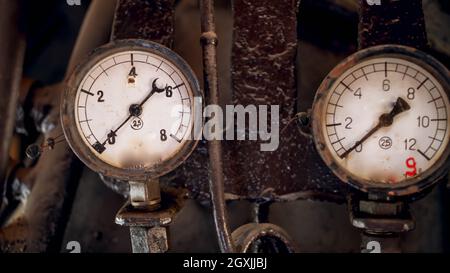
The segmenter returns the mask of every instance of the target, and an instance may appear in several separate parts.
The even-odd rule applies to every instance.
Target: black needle
[[[393,108],[389,113],[385,113],[380,116],[379,119],[378,124],[373,128],[365,135],[350,148],[347,151],[340,155],[340,158],[344,158],[358,146],[368,139],[371,136],[381,128],[384,127],[388,127],[392,125],[394,120],[394,117],[401,113],[410,109],[410,105],[403,99],[399,97],[396,102]]]
[[[103,147],[107,142],[110,137],[111,136],[115,136],[118,130],[124,126],[132,117],[137,117],[141,115],[142,111],[142,107],[148,100],[153,94],[162,92],[166,89],[164,88],[161,89],[157,87],[156,82],[158,79],[157,77],[152,83],[152,88],[151,90],[141,103],[137,104],[133,104],[129,107],[129,111],[130,113],[126,119],[114,130],[113,130],[108,134],[108,138],[102,143]]]
[[[163,88],[161,89],[156,86],[156,82],[158,79],[157,77],[152,83],[152,89],[149,93],[139,105],[139,107],[142,107],[152,95],[156,92],[156,93],[160,93],[165,91],[165,88]]]

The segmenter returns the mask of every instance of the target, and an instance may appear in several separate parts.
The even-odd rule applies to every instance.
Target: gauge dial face
[[[88,149],[89,159],[92,155],[103,162],[99,165],[107,165],[118,170],[144,170],[158,166],[173,158],[183,150],[188,143],[193,141],[195,94],[199,93],[198,84],[192,82],[191,69],[187,72],[171,59],[164,56],[160,52],[144,49],[140,50],[135,46],[131,48],[124,47],[119,49],[115,48],[110,52],[106,49],[95,62],[90,62],[82,75],[78,75],[79,80],[75,83],[73,99],[73,110],[73,117],[74,124],[69,124],[64,127],[76,127],[75,133],[82,143]],[[79,153],[76,154],[86,154],[85,150]]]
[[[412,61],[397,57],[386,56],[367,59],[362,61],[343,72],[334,82],[325,96],[321,116],[320,129],[323,134],[325,149],[329,151],[335,163],[355,180],[363,180],[378,184],[398,184],[414,178],[428,170],[441,160],[449,141],[449,102],[446,91],[436,77],[425,69]]]

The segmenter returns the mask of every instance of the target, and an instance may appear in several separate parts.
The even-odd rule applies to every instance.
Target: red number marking
[[[406,171],[405,174],[406,177],[412,177],[416,175],[417,175],[417,169],[416,162],[414,158],[415,157],[409,157],[406,161],[406,165],[409,170],[410,171]]]

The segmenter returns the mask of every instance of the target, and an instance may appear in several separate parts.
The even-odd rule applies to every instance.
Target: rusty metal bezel
[[[116,40],[93,50],[72,72],[65,83],[65,88],[61,104],[61,121],[64,133],[69,144],[74,152],[83,163],[94,171],[108,177],[125,180],[143,181],[159,177],[173,170],[186,160],[195,148],[200,137],[195,135],[195,122],[199,121],[203,123],[203,117],[198,117],[198,113],[202,113],[204,105],[203,94],[195,74],[188,64],[176,53],[164,46],[150,41],[138,39],[126,39],[124,40]],[[193,124],[191,132],[192,139],[187,139],[178,152],[172,157],[162,162],[152,166],[141,169],[124,169],[112,166],[98,158],[86,145],[82,139],[77,129],[74,109],[77,90],[79,85],[92,66],[96,64],[107,56],[129,50],[139,50],[155,54],[169,61],[181,71],[189,84],[192,91],[192,97],[202,97],[202,110],[193,109]],[[202,130],[198,130],[200,135]]]
[[[371,47],[357,52],[344,60],[333,69],[325,78],[318,89],[314,100],[312,112],[312,131],[316,148],[323,160],[341,181],[350,185],[358,190],[371,195],[377,198],[386,199],[391,199],[395,197],[402,197],[411,196],[421,192],[433,185],[445,174],[449,167],[450,144],[448,144],[440,158],[428,170],[416,177],[397,184],[386,184],[378,183],[356,177],[340,166],[326,147],[326,141],[321,128],[321,118],[326,105],[326,98],[328,93],[335,82],[339,77],[354,66],[363,61],[378,57],[393,57],[403,59],[414,63],[422,67],[428,72],[433,75],[442,86],[447,98],[450,99],[450,77],[449,72],[446,67],[430,55],[411,47],[390,44]]]
[[[294,253],[298,252],[298,247],[294,241],[288,233],[282,228],[274,224],[268,223],[248,223],[238,227],[231,235],[233,240],[236,245],[236,249],[238,253],[249,253],[251,245],[259,239],[266,237],[271,237],[275,238],[284,244],[289,253]]]

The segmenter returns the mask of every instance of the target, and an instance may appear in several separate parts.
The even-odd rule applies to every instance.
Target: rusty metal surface
[[[410,212],[408,204],[404,202],[377,202],[361,199],[360,201],[356,194],[349,197],[348,205],[350,220],[353,226],[361,230],[361,247],[360,249],[362,253],[374,252],[379,253],[396,253],[401,252],[401,234],[415,229],[416,224]]]
[[[183,190],[169,189],[165,188],[159,207],[148,208],[134,206],[131,201],[127,201],[117,214],[115,220],[116,224],[122,225],[130,227],[130,234],[133,253],[158,253],[167,252],[169,245],[169,241],[167,229],[184,204],[186,194]],[[144,196],[137,194],[132,190],[130,193],[131,200],[135,197],[141,196],[144,199],[150,199],[153,197]],[[158,185],[158,192],[153,194],[159,195],[159,181],[152,181],[152,184]],[[133,188],[133,184],[130,181],[130,187]]]
[[[187,195],[186,190],[169,187],[164,187],[161,193],[161,202],[160,207],[156,210],[142,210],[134,208],[128,200],[118,212],[115,221],[117,225],[134,226],[144,226],[148,227],[159,226],[168,226],[172,221],[175,216],[183,206]]]
[[[161,199],[161,195],[160,182],[158,178],[153,180],[148,180],[144,182],[140,181],[129,181],[130,189],[129,187],[130,193],[129,191],[131,205],[135,208],[140,209],[155,210],[160,208]]]
[[[0,58],[2,61],[2,65],[0,69],[0,214],[5,203],[4,197],[6,172],[8,167],[10,145],[14,129],[16,118],[16,111],[19,99],[19,87],[22,74],[22,67],[25,51],[25,41],[21,28],[22,24],[20,21],[20,2],[16,1],[0,0]]]
[[[0,232],[0,250],[7,250],[13,252],[50,252],[59,250],[65,227],[69,215],[81,168],[81,164],[75,159],[73,154],[66,143],[62,142],[54,147],[51,152],[42,154],[36,164],[22,179],[24,184],[32,185],[31,191],[26,202],[23,206],[23,213],[16,218],[10,220],[8,224]],[[61,128],[59,124],[59,97],[61,85],[55,85],[52,90],[53,95],[47,102],[52,109],[43,121],[48,124],[45,127],[40,124],[35,125],[46,129],[42,133],[45,138],[61,134]],[[22,232],[14,232],[17,228]]]
[[[415,223],[410,213],[408,204],[401,202],[380,202],[363,200],[359,200],[357,196],[351,196],[348,205],[350,213],[350,218],[352,225],[367,232],[377,234],[384,234],[399,233],[409,231],[415,229]]]
[[[173,43],[174,6],[174,0],[119,0],[118,3],[115,15],[111,40],[126,39],[134,38],[137,39],[145,39],[160,43],[170,48]]]
[[[230,142],[225,143],[225,155],[224,159],[226,182],[234,191],[252,198],[258,198],[264,195],[268,190],[272,189],[274,194],[280,194],[292,192],[298,189],[296,184],[302,177],[300,170],[302,154],[299,152],[302,144],[295,126],[290,126],[282,134],[282,129],[295,114],[296,94],[294,69],[297,44],[296,27],[297,13],[299,1],[254,1],[238,0],[233,2],[234,20],[234,38],[232,52],[232,86],[234,93],[234,103],[245,105],[280,105],[280,146],[275,152],[259,152],[260,141]]]
[[[387,44],[398,44],[415,47],[419,49],[427,49],[427,38],[423,11],[422,6],[422,0],[410,0],[406,1],[390,0],[382,1],[382,5],[368,5],[366,0],[360,0],[359,44],[360,49],[376,45]]]
[[[318,156],[311,140],[300,135],[294,123],[287,124],[295,114],[296,97],[295,62],[297,46],[297,17],[298,1],[273,1],[263,0],[257,1],[237,0],[233,2],[234,22],[234,38],[232,50],[232,73],[233,103],[245,105],[280,105],[280,147],[274,152],[260,152],[260,141],[224,141],[224,163],[225,191],[229,197],[256,199],[264,198],[271,199],[293,199],[300,198],[339,199],[340,183],[329,171]],[[197,175],[196,182],[206,183],[204,176]],[[198,186],[194,185],[193,192],[198,191]],[[310,90],[301,90],[302,93]]]
[[[397,253],[401,252],[401,234],[415,229],[416,224],[409,210],[408,204],[401,202],[393,203],[375,202],[360,200],[352,200],[349,202],[350,212],[350,221],[354,227],[361,229],[361,253],[371,252],[386,253]]]
[[[236,244],[236,248],[237,252],[242,253],[246,253],[257,252],[261,251],[260,247],[263,247],[264,244],[260,242],[260,240],[267,239],[272,239],[271,243],[273,248],[272,251],[276,251],[278,253],[291,253],[298,252],[298,248],[295,244],[290,236],[280,227],[276,225],[268,223],[248,223],[237,228],[232,234],[233,239]],[[265,244],[269,243],[266,240]]]
[[[342,202],[346,187],[332,175],[315,150],[313,140],[300,135],[295,123],[287,123],[294,117],[297,96],[295,74],[295,61],[297,46],[297,17],[298,1],[274,1],[262,0],[258,1],[236,0],[233,3],[234,22],[232,56],[232,75],[233,103],[245,105],[280,105],[280,144],[278,150],[271,152],[260,152],[260,141],[223,141],[225,190],[227,199],[265,199],[281,201],[300,199],[316,199]],[[205,143],[201,143],[184,166],[182,177],[195,198],[203,200],[208,198],[208,166],[206,159],[208,154]],[[299,92],[315,92],[310,90],[302,90]]]
[[[180,209],[180,205],[175,202],[166,202],[164,206],[157,210],[153,211],[145,211],[134,208],[128,201],[119,211],[116,216],[115,222],[119,225],[130,226],[148,227],[161,226],[168,226],[172,222],[173,218]]]
[[[167,252],[169,248],[168,239],[168,232],[166,227],[140,228],[142,227],[130,227],[130,233],[132,248],[133,253],[162,253]]]

